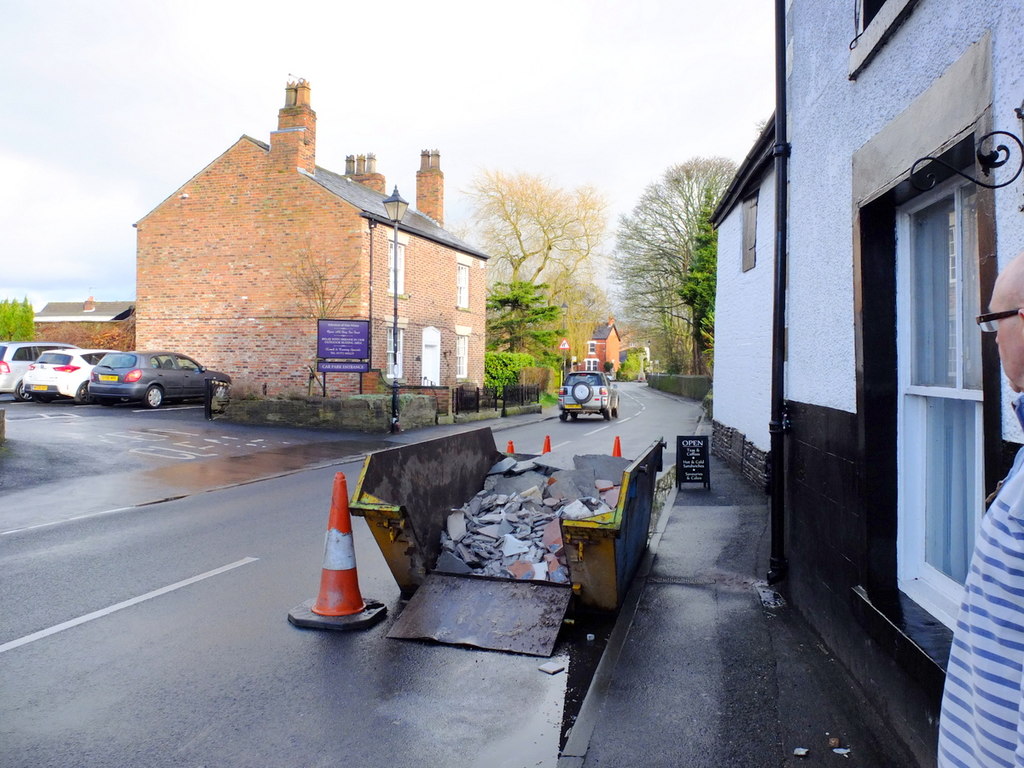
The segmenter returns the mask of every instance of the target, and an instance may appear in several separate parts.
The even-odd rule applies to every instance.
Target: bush
[[[502,390],[505,386],[517,384],[519,380],[519,373],[521,369],[530,367],[534,365],[534,358],[530,355],[522,353],[498,352],[486,352],[484,363],[484,386]]]
[[[538,386],[542,392],[548,390],[552,377],[552,371],[550,368],[537,366],[528,366],[519,370],[519,376],[518,383],[526,385]]]

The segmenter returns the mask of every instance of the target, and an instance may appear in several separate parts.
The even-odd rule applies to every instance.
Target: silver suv
[[[13,393],[16,400],[26,401],[31,399],[31,394],[24,391],[22,379],[29,366],[45,351],[62,348],[78,348],[75,344],[44,342],[0,342],[0,393]]]
[[[605,373],[589,371],[587,372],[575,372],[568,375],[559,391],[558,397],[559,417],[562,422],[571,417],[574,421],[581,413],[602,415],[606,421],[618,416],[619,394],[616,385],[611,382]]]

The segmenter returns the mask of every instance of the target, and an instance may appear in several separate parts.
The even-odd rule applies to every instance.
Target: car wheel
[[[88,386],[88,382],[83,382],[78,389],[74,397],[74,402],[78,404],[86,404],[92,402],[92,399],[89,393]]]
[[[159,408],[163,401],[164,397],[163,389],[156,385],[151,385],[146,391],[143,402],[146,407],[153,409]]]
[[[617,418],[618,418],[618,410],[617,406],[612,408],[611,413],[612,417]]]
[[[560,412],[559,417],[560,421],[565,422],[568,420],[568,414],[565,412]]]
[[[572,396],[577,403],[587,403],[592,397],[593,391],[590,385],[585,382],[578,382],[572,386],[571,391]]]
[[[606,421],[611,419],[611,414],[609,409],[602,409],[601,414]]]
[[[33,394],[30,399],[42,403],[51,403],[55,399],[55,395],[41,394]]]
[[[12,393],[16,401],[26,402],[32,399],[31,395],[25,388],[23,381],[18,381],[15,386]]]
[[[577,419],[578,414],[576,413],[571,413],[570,416],[571,420],[575,422]]]

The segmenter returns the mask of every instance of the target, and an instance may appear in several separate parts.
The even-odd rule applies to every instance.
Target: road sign
[[[565,351],[570,349],[569,341],[566,339],[564,337],[559,345],[559,350]]]

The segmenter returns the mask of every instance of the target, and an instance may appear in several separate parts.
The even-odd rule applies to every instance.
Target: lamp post
[[[398,362],[398,301],[399,287],[398,282],[399,246],[398,238],[399,224],[408,209],[409,204],[400,195],[396,185],[392,195],[382,201],[387,217],[393,224],[393,309],[393,329],[392,346],[393,356],[392,379],[392,409],[391,432],[396,433],[400,431],[399,422],[399,389],[397,368]]]

